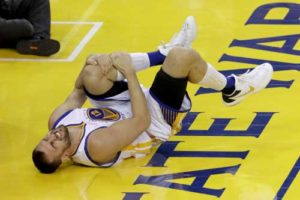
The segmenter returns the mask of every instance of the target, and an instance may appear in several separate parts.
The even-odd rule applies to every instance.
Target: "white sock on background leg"
[[[150,61],[147,53],[130,53],[130,56],[132,60],[133,65],[136,71],[140,71],[146,69],[150,67]],[[118,71],[117,72],[117,81],[120,81],[125,79],[123,75]]]
[[[206,87],[214,89],[218,91],[221,91],[226,85],[227,81],[226,77],[215,69],[211,64],[207,63],[207,71],[203,78],[198,84],[200,84]]]

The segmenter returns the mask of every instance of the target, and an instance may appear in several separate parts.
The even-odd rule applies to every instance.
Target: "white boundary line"
[[[88,42],[95,34],[101,27],[103,24],[103,22],[86,22],[66,21],[53,21],[52,24],[66,24],[85,25],[93,25],[93,26],[80,42],[77,46],[68,57],[69,58],[56,58],[58,59],[52,58],[46,58],[42,59],[36,58],[38,59],[30,58],[31,59],[23,58],[0,58],[0,61],[4,61],[13,62],[17,61],[22,62],[71,62],[76,59],[76,58]]]

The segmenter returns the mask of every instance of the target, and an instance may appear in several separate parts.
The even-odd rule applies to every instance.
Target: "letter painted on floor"
[[[189,128],[194,122],[197,117],[200,113],[198,112],[190,112],[183,121],[182,126],[182,130],[176,135],[181,136],[229,136],[252,137],[259,137],[271,119],[275,112],[256,112],[256,114],[254,118],[247,129],[248,130],[225,130],[230,121],[236,118],[213,118],[213,122],[211,126],[206,130],[190,130]]]
[[[267,88],[284,88],[289,89],[292,85],[294,81],[294,80],[285,81],[277,80],[271,80],[271,81],[267,86]],[[195,96],[205,94],[216,93],[220,92],[209,88],[200,87],[197,91],[195,95]],[[235,73],[236,70],[227,70],[232,72],[228,73],[227,71],[226,74],[237,74],[239,73]],[[223,71],[221,73],[225,74],[223,72]]]
[[[236,158],[245,159],[249,152],[250,151],[240,151],[242,152],[234,151],[175,151],[175,149],[180,142],[181,144],[181,141],[166,141],[165,143],[161,144],[157,151],[156,152],[146,166],[149,167],[166,167],[165,162],[171,157],[193,158],[201,157],[214,158]]]
[[[300,168],[300,157],[299,157],[295,164],[290,172],[282,185],[279,190],[274,199],[274,200],[278,200],[282,199],[285,195],[287,191],[290,187],[296,177],[299,172]]]
[[[246,25],[251,24],[281,24],[296,25],[300,24],[300,19],[299,21],[300,15],[300,11],[299,13],[300,8],[300,4],[294,3],[273,3],[269,4],[266,4],[259,7],[255,10],[246,23]],[[279,19],[266,19],[267,14],[272,10],[275,9],[285,8],[288,10],[287,11],[286,15]]]
[[[300,34],[297,34],[293,35],[289,35],[273,37],[255,39],[243,40],[238,40],[236,39],[231,42],[230,47],[235,47],[235,46],[255,49],[274,52],[300,56],[300,50],[295,50],[294,48],[298,42],[300,38]],[[271,42],[281,42],[283,46],[279,47],[273,46],[267,44]]]
[[[148,193],[142,192],[136,193],[138,192],[125,192],[125,196],[124,196],[123,200],[141,200],[141,199],[145,194],[149,194]]]
[[[179,173],[167,174],[152,176],[146,176],[140,175],[134,183],[134,185],[141,184],[153,185],[154,186],[174,189],[177,190],[181,190],[191,192],[219,197],[223,194],[225,188],[216,189],[212,188],[208,188],[204,186],[210,177],[217,174],[224,174],[229,173],[234,175],[237,171],[241,165],[237,165],[233,166],[201,170],[183,172]],[[195,178],[191,185],[175,183],[172,183],[172,180],[178,179],[191,178],[193,177]]]
[[[244,57],[234,56],[226,54],[223,54],[219,61],[220,62],[224,62],[226,61],[239,63],[243,63],[257,65],[268,62],[269,63],[273,66],[274,71],[280,71],[291,70],[295,70],[300,71],[300,64],[298,63],[293,63],[283,62],[268,60],[252,58],[248,58]],[[245,69],[242,71],[241,72],[245,71]]]

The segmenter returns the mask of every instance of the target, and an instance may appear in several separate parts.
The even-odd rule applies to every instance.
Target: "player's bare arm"
[[[99,93],[103,93],[110,88],[113,82],[114,76],[116,76],[116,70],[112,66],[112,62],[111,58],[109,54],[95,54],[88,57],[84,66],[76,80],[74,88],[63,104],[62,104],[55,109],[51,115],[48,122],[48,127],[50,131],[55,121],[63,114],[68,111],[73,109],[82,107],[86,100],[86,96],[83,87],[87,88],[91,92]],[[101,85],[101,87],[97,86]]]
[[[48,121],[48,129],[51,130],[56,120],[66,112],[76,108],[78,108],[82,107],[82,106],[86,100],[86,96],[83,90],[75,87],[71,93],[67,98],[64,103],[63,103],[56,108],[52,113]]]
[[[145,97],[139,84],[135,71],[132,66],[131,60],[128,54],[116,53],[111,55],[113,62],[114,67],[119,71],[127,78],[128,82],[128,86],[131,99],[132,111],[133,114],[131,118],[123,120],[114,124],[110,127],[97,130],[90,136],[88,146],[88,151],[95,161],[100,162],[106,162],[112,160],[118,152],[131,143],[144,131],[147,129],[150,123],[150,117]]]

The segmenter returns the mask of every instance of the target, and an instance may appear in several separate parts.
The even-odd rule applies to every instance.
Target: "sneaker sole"
[[[45,40],[33,41],[29,41],[31,40],[26,41],[22,41],[18,43],[16,48],[19,53],[22,54],[26,54],[42,56],[49,56],[53,54],[58,52],[60,48],[60,43],[57,41],[49,39],[43,39]]]

